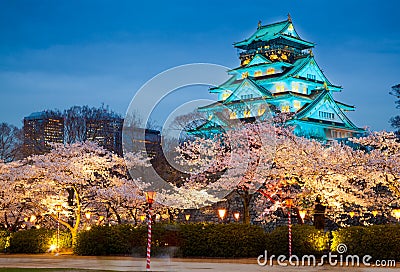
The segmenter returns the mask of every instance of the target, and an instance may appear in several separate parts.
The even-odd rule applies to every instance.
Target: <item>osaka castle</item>
[[[287,20],[266,25],[259,23],[255,32],[248,38],[233,45],[239,52],[240,66],[228,71],[230,78],[219,86],[210,88],[211,93],[218,95],[218,102],[197,109],[208,116],[208,121],[189,133],[205,135],[216,134],[229,127],[229,120],[252,121],[257,119],[261,120],[278,112],[289,113],[287,123],[294,126],[294,131],[296,135],[327,141],[359,136],[364,130],[354,125],[346,115],[346,111],[354,111],[354,106],[336,101],[333,97],[335,92],[340,92],[343,88],[330,82],[317,63],[313,54],[314,43],[302,39],[297,32],[289,15]]]

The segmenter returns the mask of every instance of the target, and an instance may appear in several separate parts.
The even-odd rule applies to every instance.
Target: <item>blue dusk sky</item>
[[[100,106],[102,102],[118,113],[124,114],[135,92],[147,81],[162,71],[179,65],[197,62],[218,64],[233,68],[239,65],[237,54],[231,43],[247,38],[255,31],[259,20],[264,24],[285,20],[290,12],[296,30],[302,38],[317,43],[313,53],[319,65],[332,83],[343,86],[343,92],[334,95],[337,100],[356,106],[356,111],[348,115],[360,127],[368,126],[374,130],[390,130],[389,118],[400,113],[395,109],[394,98],[389,93],[391,86],[400,83],[400,32],[398,13],[400,9],[400,1],[353,1],[349,0],[321,1],[302,0],[282,1],[104,1],[62,1],[48,0],[34,1],[2,0],[0,7],[0,122],[7,122],[22,127],[22,118],[35,111],[56,108],[62,110],[74,105]],[[160,124],[173,108],[192,99],[217,99],[208,93],[208,87],[196,87],[166,99],[152,116]]]

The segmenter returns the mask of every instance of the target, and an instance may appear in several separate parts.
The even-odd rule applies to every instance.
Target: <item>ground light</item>
[[[397,208],[393,210],[393,213],[394,217],[398,220],[400,220],[400,208]]]
[[[145,192],[146,201],[148,205],[148,235],[147,246],[146,265],[146,271],[150,271],[150,266],[151,248],[151,241],[152,233],[151,235],[152,227],[152,204],[154,203],[155,195],[156,197],[156,192],[148,191],[150,192]]]

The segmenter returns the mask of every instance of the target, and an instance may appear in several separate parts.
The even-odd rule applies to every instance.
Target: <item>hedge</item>
[[[293,254],[299,257],[305,255],[310,255],[321,256],[328,251],[329,239],[329,234],[323,232],[325,231],[317,230],[312,226],[306,225],[294,225],[292,228],[292,254]],[[265,248],[268,252],[269,257],[273,254],[277,256],[282,255],[288,256],[288,227],[283,226],[277,228],[270,233],[266,234],[266,244]]]
[[[344,243],[347,247],[347,252],[343,254],[357,255],[361,258],[362,256],[369,255],[376,260],[395,260],[400,261],[400,224],[395,225],[374,225],[366,227],[358,226],[340,229],[332,233],[333,235],[331,250],[337,252],[337,246]]]
[[[50,252],[50,245],[56,245],[57,241],[57,230],[37,229],[30,229],[28,230],[24,230],[12,233],[9,238],[9,246],[6,248],[6,252],[13,253],[41,253]],[[67,248],[71,248],[72,241],[71,236],[69,232],[60,231],[59,240],[59,249]]]
[[[268,250],[268,255],[288,255],[288,227],[280,227],[267,234],[260,226],[237,224],[212,224],[200,223],[198,224],[175,224],[169,225],[157,224],[153,225],[152,256],[158,256],[167,255],[171,257],[222,257],[226,258],[255,257],[264,254],[264,250]],[[329,232],[325,233],[307,225],[294,225],[292,233],[292,253],[298,256],[311,255],[320,256],[327,253],[329,248],[334,252],[339,244],[344,244],[348,247],[346,254],[357,255],[361,257],[367,254],[378,260],[400,260],[400,224],[396,225],[376,225],[365,227],[356,226],[345,228],[332,232],[332,241],[329,240]],[[90,230],[82,231],[78,234],[74,252],[79,255],[131,255],[144,257],[146,252],[147,232],[147,226],[118,225],[114,226],[93,226]],[[0,250],[12,253],[43,253],[48,251],[51,244],[55,244],[56,238],[56,230],[33,229],[10,233],[6,231],[0,231]],[[61,231],[59,244],[61,248],[71,248],[71,242],[70,233]]]

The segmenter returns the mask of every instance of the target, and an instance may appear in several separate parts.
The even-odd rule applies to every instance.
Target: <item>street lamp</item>
[[[307,210],[301,210],[300,209],[299,214],[302,220],[302,223],[304,223],[304,220],[307,213]]]
[[[354,211],[350,211],[349,214],[352,219],[355,215],[355,212]]]
[[[220,208],[222,209],[218,209],[218,214],[222,222],[223,222],[224,218],[226,214],[226,209]]]
[[[235,212],[234,215],[235,220],[238,222],[239,221],[240,213],[239,212]]]
[[[289,251],[289,257],[293,256],[292,255],[292,232],[291,215],[291,209],[293,205],[293,199],[291,198],[286,198],[284,201],[285,204],[287,208],[288,212],[288,237],[289,245],[288,243]]]
[[[190,219],[191,214],[190,216],[190,214],[186,214],[185,217],[186,221],[188,222]]]
[[[378,211],[377,210],[373,210],[375,211],[372,211],[372,214],[375,218],[378,214]]]
[[[57,252],[56,255],[60,254],[59,253],[59,242],[60,226],[60,222],[59,224],[60,218],[60,213],[62,210],[62,205],[60,204],[56,204],[55,207],[55,209],[57,213],[57,231],[56,244],[56,248]],[[31,218],[32,220],[32,217]]]
[[[146,201],[148,205],[148,235],[147,246],[146,271],[150,271],[150,264],[151,248],[151,244],[152,218],[152,204],[154,203],[155,195],[156,197],[156,192],[152,191],[147,191],[149,192],[145,192]]]

